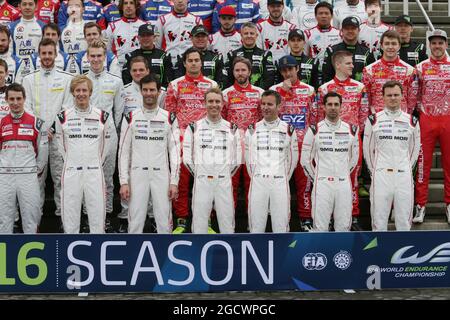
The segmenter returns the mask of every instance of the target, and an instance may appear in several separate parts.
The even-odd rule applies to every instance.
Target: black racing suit
[[[409,43],[403,43],[401,46],[399,53],[400,59],[414,67],[421,62],[427,59],[428,59],[425,46],[423,43],[419,43],[414,41],[410,41]]]

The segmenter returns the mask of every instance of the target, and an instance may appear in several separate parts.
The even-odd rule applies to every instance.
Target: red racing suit
[[[201,75],[196,78],[185,75],[170,82],[168,88],[165,103],[165,107],[168,112],[172,112],[176,114],[180,129],[180,141],[182,144],[184,132],[189,123],[198,121],[206,116],[206,109],[204,103],[204,93],[209,89],[213,87],[218,87],[218,84],[214,81]],[[189,212],[188,205],[189,187],[191,175],[183,163],[181,166],[179,184],[179,194],[178,198],[174,203],[174,207],[178,218],[187,218]]]
[[[35,17],[46,24],[51,23],[56,23],[57,21],[58,13],[60,6],[60,1],[58,0],[38,0],[38,2],[35,11]]]
[[[444,198],[446,205],[450,204],[450,96],[450,59],[447,57],[438,61],[430,58],[420,63],[416,67],[418,73],[419,85],[418,103],[420,115],[419,121],[421,132],[421,141],[422,147],[419,155],[415,191],[416,198],[415,203],[421,206],[425,206],[428,198],[428,186],[434,148],[437,139],[439,140],[442,156],[442,165],[444,172]]]
[[[387,61],[383,58],[367,66],[363,70],[363,77],[362,81],[366,87],[368,95],[368,100],[371,111],[374,114],[384,109],[382,88],[385,83],[390,80],[397,80],[403,85],[403,98],[401,104],[401,110],[411,114],[416,106],[417,100],[417,89],[418,85],[417,78],[417,73],[414,68],[397,57],[397,59],[391,62]]]
[[[250,84],[245,88],[235,83],[234,85],[228,88],[223,91],[224,103],[222,114],[223,118],[228,121],[237,125],[241,133],[241,137],[245,137],[244,133],[247,129],[249,125],[259,122],[262,118],[260,107],[261,96],[264,91],[263,89]],[[243,176],[244,184],[246,209],[250,183],[250,179],[245,165],[241,165],[232,178],[234,202],[236,205],[237,201],[238,188],[241,180],[241,176]],[[241,141],[243,147],[243,141]]]
[[[277,91],[282,97],[282,104],[280,110],[280,119],[293,126],[297,134],[298,145],[300,151],[302,145],[304,136],[308,128],[312,124],[316,124],[317,114],[317,109],[315,101],[315,92],[313,87],[297,80],[292,86],[289,91],[285,91],[282,83],[272,86],[270,89]],[[306,176],[302,167],[297,163],[295,166],[294,177],[296,186],[297,202],[297,212],[300,218],[311,218],[311,199],[312,181]]]
[[[12,22],[20,18],[21,14],[19,10],[13,6],[11,5],[5,0],[3,4],[3,5],[0,6],[0,24],[7,26]]]
[[[342,104],[340,112],[340,119],[349,124],[359,127],[360,134],[364,133],[364,124],[369,114],[369,107],[365,87],[361,82],[348,78],[343,81],[336,78],[324,84],[318,89],[317,99],[317,103],[320,107],[319,108],[317,123],[318,122],[324,119],[323,104],[323,97],[330,92],[336,92],[342,96]],[[351,174],[352,190],[352,203],[353,207],[352,214],[354,216],[359,216],[360,210],[359,211],[358,184],[358,175],[360,174],[362,163],[362,149],[360,136],[359,138],[358,136],[360,149],[357,165]]]

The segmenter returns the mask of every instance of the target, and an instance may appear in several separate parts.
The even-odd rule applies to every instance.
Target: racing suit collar
[[[209,119],[207,115],[205,118],[204,117],[206,123],[211,127],[218,127],[220,124],[222,120],[222,119],[220,116],[219,120],[215,122]]]
[[[386,114],[386,115],[391,118],[395,118],[399,116],[400,115],[402,111],[401,112],[401,108],[396,109],[398,110],[393,111],[389,109],[386,106],[384,110]]]
[[[238,32],[234,29],[233,28],[232,32],[226,33],[222,31],[224,30],[220,29],[219,31],[222,36],[227,37],[233,36],[236,33]]]
[[[270,122],[265,120],[264,118],[263,121],[264,126],[268,127],[270,129],[275,127],[278,126],[279,122],[280,122],[280,118],[279,118],[275,119],[276,120]]]
[[[274,21],[269,17],[268,19],[267,17],[267,22],[270,24],[274,26],[279,26],[283,24],[284,23],[284,19],[282,18],[280,22],[276,22]]]
[[[50,69],[40,68],[40,72],[45,76],[48,76],[52,74],[56,71],[56,61],[52,69]]]
[[[241,92],[250,91],[252,88],[250,81],[246,87],[243,87],[236,82],[238,81],[235,81],[234,85],[233,85],[236,90]]]
[[[12,112],[12,110],[10,113],[12,118],[16,120],[21,119],[23,115],[25,112],[25,111],[24,109],[21,113],[17,113],[17,114]]]
[[[155,108],[151,109],[145,108],[143,105],[142,110],[142,111],[144,114],[151,115],[156,115],[158,113],[159,109],[159,108],[157,105]]]
[[[202,81],[204,78],[202,74],[201,74],[197,77],[196,78],[192,77],[187,74],[186,73],[185,78],[186,80],[192,82],[198,81]]]
[[[393,65],[398,63],[400,59],[397,55],[397,58],[396,59],[392,61],[388,61],[386,60],[382,57],[379,59],[381,60],[383,64],[388,65]]]
[[[335,131],[339,128],[341,124],[341,120],[339,118],[338,121],[335,123],[332,122],[326,118],[325,119],[324,118],[325,122],[325,123],[331,131]]]
[[[138,17],[134,18],[130,18],[122,17],[121,20],[127,23],[129,23],[136,22],[138,19]]]
[[[186,17],[188,14],[188,10],[187,10],[183,13],[178,13],[173,10],[170,12],[175,16],[179,18],[184,17]]]
[[[332,30],[332,26],[331,25],[327,27],[321,27],[318,25],[315,27],[321,32],[330,32]]]
[[[341,85],[346,85],[351,83],[351,79],[349,76],[347,79],[343,80],[338,79],[336,75],[334,78],[334,80],[335,82]]]
[[[94,78],[98,78],[105,74],[106,72],[106,68],[104,67],[102,71],[100,73],[96,73],[91,69],[89,69],[88,74]]]
[[[90,106],[89,104],[88,108],[84,109],[80,109],[79,107],[75,105],[74,107],[77,113],[82,115],[86,115],[90,113],[92,108],[91,104]]]
[[[437,60],[433,58],[430,55],[430,61],[434,64],[444,64],[448,62],[448,57],[445,55],[443,59],[439,60]]]

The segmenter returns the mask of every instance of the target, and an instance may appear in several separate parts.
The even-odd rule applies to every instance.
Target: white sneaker
[[[450,224],[450,204],[447,204],[446,209],[447,222]]]
[[[424,219],[425,213],[425,207],[423,207],[417,204],[415,214],[413,219],[413,223],[422,223]]]

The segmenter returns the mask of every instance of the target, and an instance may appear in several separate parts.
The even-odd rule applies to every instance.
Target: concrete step
[[[415,231],[434,230],[446,230],[450,229],[450,225],[448,224],[444,218],[440,219],[429,219],[420,224],[413,224],[411,228],[411,230]],[[395,230],[395,226],[394,222],[389,222],[388,226],[388,230]]]
[[[449,19],[450,19],[445,13],[445,15],[441,13],[442,14],[430,17],[431,22],[435,25],[441,24],[443,25],[447,25],[448,27]],[[398,16],[404,13],[401,12],[394,12],[387,16],[382,17],[382,21],[388,24],[393,24],[397,16]],[[420,25],[425,25],[426,23],[426,19],[422,16],[415,16],[417,17],[412,17],[412,18],[414,25],[414,29]]]
[[[442,180],[444,178],[443,173],[443,169],[441,168],[431,168],[430,177],[430,179],[434,180],[437,179]]]
[[[434,203],[443,201],[444,197],[444,184],[435,184],[430,183],[429,186],[428,202],[433,203],[434,201]]]
[[[433,167],[436,168],[442,168],[441,157],[442,157],[442,153],[439,151],[435,151],[433,155]]]
[[[426,217],[433,216],[442,217],[440,218],[445,217],[446,205],[444,202],[431,202],[426,204]]]
[[[445,2],[439,2],[433,1],[432,13],[433,12],[440,12],[444,14],[448,12],[448,4],[445,0]],[[403,2],[399,1],[399,2],[395,1],[397,2],[390,1],[389,4],[389,11],[401,11],[403,12]],[[419,7],[415,1],[409,1],[409,5],[408,7],[409,11],[415,11],[420,12],[420,8]],[[422,1],[422,5],[427,13],[429,12],[428,7],[428,2],[426,1]]]

